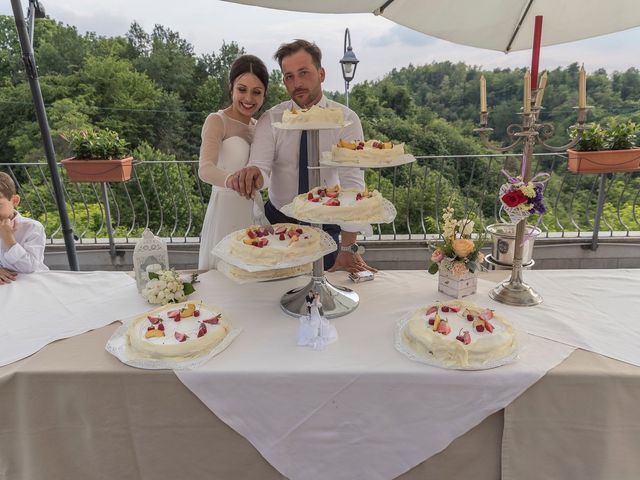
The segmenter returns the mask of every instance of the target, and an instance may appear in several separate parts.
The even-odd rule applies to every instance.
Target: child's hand
[[[11,270],[0,268],[0,285],[3,284],[10,283],[16,279],[17,275],[17,273]]]
[[[0,220],[0,238],[4,243],[6,248],[11,248],[16,242],[14,234],[14,220],[10,219]]]

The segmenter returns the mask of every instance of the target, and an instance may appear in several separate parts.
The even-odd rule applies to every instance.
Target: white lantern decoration
[[[133,263],[138,291],[141,292],[144,287],[149,280],[148,273],[169,269],[168,253],[166,243],[156,236],[146,227],[141,238],[137,243],[134,249],[133,256]]]

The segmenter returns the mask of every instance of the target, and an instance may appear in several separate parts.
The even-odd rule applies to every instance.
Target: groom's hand
[[[234,176],[229,179],[230,187],[241,195],[249,199],[253,198],[255,194],[255,190],[260,189],[264,183],[260,170],[257,167],[251,166],[250,167],[246,167],[238,171]]]
[[[374,273],[378,271],[378,270],[368,265],[361,256],[357,253],[343,252],[339,252],[337,256],[334,265],[327,271],[332,272],[339,270],[344,270],[353,273],[360,271],[370,271]]]

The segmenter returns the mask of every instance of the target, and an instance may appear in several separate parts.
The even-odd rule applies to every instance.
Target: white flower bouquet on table
[[[142,291],[142,295],[149,303],[163,305],[170,303],[178,303],[184,301],[186,297],[195,291],[194,284],[197,283],[197,274],[191,274],[191,281],[184,281],[178,273],[173,270],[161,270],[154,272],[148,272],[149,279]]]

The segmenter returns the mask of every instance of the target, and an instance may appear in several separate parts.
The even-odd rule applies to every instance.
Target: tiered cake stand
[[[359,303],[359,297],[357,293],[349,288],[332,284],[325,278],[323,257],[314,262],[311,281],[303,287],[290,290],[284,294],[281,300],[281,307],[288,314],[297,317],[307,315],[306,299],[307,293],[312,291],[319,296],[322,307],[322,314],[327,318],[334,318],[346,315],[356,309]],[[309,189],[320,186],[320,167],[320,157],[319,130],[342,128],[342,125],[308,128],[302,125],[294,128],[288,127],[288,129],[307,130],[307,146],[309,177]],[[312,222],[313,226],[321,229],[322,225]],[[351,165],[345,165],[341,168],[355,168]]]

